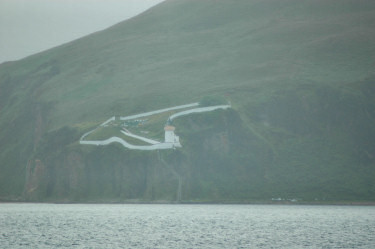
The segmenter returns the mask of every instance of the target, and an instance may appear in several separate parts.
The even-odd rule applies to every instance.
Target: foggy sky
[[[89,34],[106,28],[140,13],[158,3],[164,0],[0,0],[0,63],[7,61],[20,59],[32,54],[54,47]]]

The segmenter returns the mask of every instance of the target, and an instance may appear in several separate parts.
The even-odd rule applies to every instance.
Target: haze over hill
[[[275,0],[259,1],[255,0],[221,1],[169,0],[134,18],[97,33],[17,62],[1,64],[0,72],[0,195],[5,199],[89,201],[160,200],[176,200],[176,186],[182,186],[181,201],[242,201],[269,200],[276,197],[305,200],[340,200],[373,201],[375,194],[375,87],[374,83],[375,41],[375,2],[368,0],[321,1]],[[184,145],[180,150],[164,152],[134,152],[115,145],[106,147],[83,147],[78,144],[79,137],[113,115],[129,115],[199,101],[206,96],[212,96],[230,101],[233,109],[205,114],[197,114],[176,120],[177,131]]]
[[[105,1],[97,0],[59,0],[55,1],[45,0],[0,0],[0,63],[22,59],[28,56],[57,46],[97,31],[102,30],[116,23],[132,17],[161,2],[163,0],[109,0]]]

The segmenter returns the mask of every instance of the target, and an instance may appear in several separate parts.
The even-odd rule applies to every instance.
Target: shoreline
[[[61,200],[32,201],[29,201],[21,199],[0,199],[0,204],[12,203],[27,204],[121,204],[132,205],[130,204],[140,205],[144,204],[145,205],[291,205],[296,206],[300,205],[323,206],[375,206],[375,201],[300,201],[296,202],[288,201],[270,201],[266,200],[230,201],[231,200],[223,201],[181,201],[181,202],[162,200],[151,201],[149,200],[128,200],[98,201],[100,200],[92,201],[83,201]]]

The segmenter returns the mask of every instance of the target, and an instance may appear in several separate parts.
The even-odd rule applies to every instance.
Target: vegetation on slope
[[[219,1],[169,0],[130,20],[78,40],[16,62],[0,64],[0,198],[18,198],[22,195],[34,200],[61,199],[91,200],[95,199],[175,199],[176,172],[183,176],[185,199],[220,200],[266,199],[279,196],[325,200],[375,200],[375,127],[375,74],[373,65],[375,60],[375,2],[368,0],[321,1],[275,0],[259,1],[255,0]],[[127,115],[198,101],[205,96],[219,96],[230,101],[234,111],[201,114],[176,120],[183,150],[161,154],[129,151],[113,145],[103,148],[83,148],[77,144],[80,136],[110,116]],[[164,164],[175,165],[174,172]]]

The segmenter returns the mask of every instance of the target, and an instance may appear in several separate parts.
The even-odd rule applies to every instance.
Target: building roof
[[[164,130],[167,131],[174,131],[175,129],[175,127],[173,126],[168,126],[168,125],[164,127]]]

